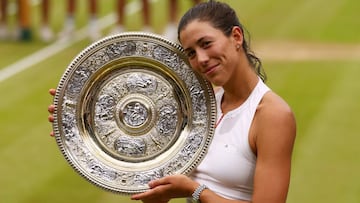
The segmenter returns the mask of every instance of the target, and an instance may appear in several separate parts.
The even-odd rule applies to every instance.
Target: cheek
[[[193,70],[197,72],[199,72],[199,68],[197,62],[193,59],[194,60],[189,60],[190,65],[192,69]]]

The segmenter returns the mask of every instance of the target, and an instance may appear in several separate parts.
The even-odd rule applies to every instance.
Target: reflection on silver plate
[[[104,189],[123,194],[131,194],[146,191],[148,182],[171,174],[189,174],[199,163],[205,154],[213,136],[216,113],[214,94],[211,85],[191,69],[180,46],[156,35],[132,32],[107,37],[93,44],[80,53],[70,64],[61,78],[54,99],[55,109],[53,126],[57,144],[65,158],[76,171],[92,183]]]

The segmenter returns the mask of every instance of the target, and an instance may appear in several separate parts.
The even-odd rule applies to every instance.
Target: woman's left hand
[[[170,176],[167,176],[160,179],[149,182],[150,189],[143,193],[132,195],[131,198],[133,200],[140,200],[145,203],[167,203],[170,199],[175,198],[180,198],[191,197],[192,194],[199,185],[200,184],[192,180],[188,177],[184,175],[174,175]]]

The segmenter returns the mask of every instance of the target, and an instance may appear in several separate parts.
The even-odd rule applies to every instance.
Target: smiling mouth
[[[213,72],[218,66],[219,65],[215,65],[213,66],[212,66],[206,69],[203,73],[205,74],[209,74]]]

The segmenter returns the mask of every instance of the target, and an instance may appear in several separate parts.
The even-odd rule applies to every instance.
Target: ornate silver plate
[[[214,94],[211,85],[190,68],[180,46],[164,39],[157,35],[133,32],[111,36],[94,43],[80,53],[70,64],[60,80],[54,99],[55,108],[53,125],[56,141],[62,153],[70,165],[81,175],[94,184],[104,189],[123,194],[130,194],[147,191],[149,181],[173,174],[188,174],[197,166],[205,154],[213,136],[216,113]]]

